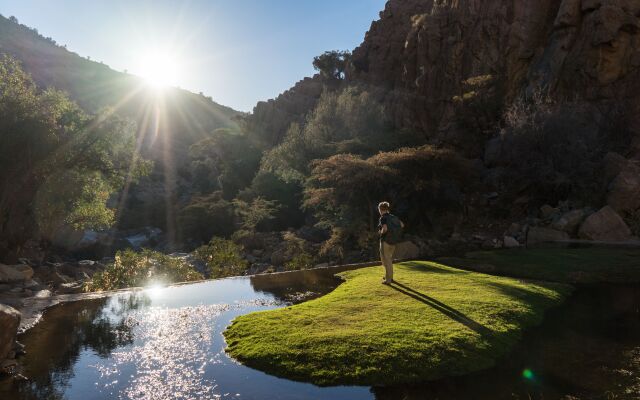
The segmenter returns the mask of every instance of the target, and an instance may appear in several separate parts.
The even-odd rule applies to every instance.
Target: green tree
[[[191,160],[191,169],[192,181],[195,189],[204,194],[217,190],[221,190],[224,198],[229,200],[235,197],[240,190],[250,185],[251,181],[259,168],[261,153],[251,143],[247,137],[239,132],[228,129],[216,129],[211,136],[198,142],[191,146],[189,153]]]
[[[313,58],[313,67],[325,77],[340,80],[345,78],[345,73],[352,54],[348,51],[340,51],[335,50],[331,51],[326,51],[320,55]]]
[[[149,165],[135,154],[135,125],[116,117],[108,109],[95,116],[87,115],[63,93],[52,89],[40,92],[16,60],[3,55],[0,59],[0,135],[2,142],[0,149],[0,243],[5,242],[4,254],[10,250],[19,252],[20,247],[28,238],[37,237],[49,242],[59,226],[70,226],[77,229],[106,226],[113,222],[113,212],[106,207],[108,197],[128,182],[133,181],[149,170]]]
[[[347,153],[312,162],[312,172],[306,183],[304,205],[314,213],[320,226],[330,230],[342,240],[330,239],[329,243],[338,244],[347,240],[355,240],[362,248],[371,248],[371,241],[375,238],[376,208],[379,201],[388,199],[394,206],[394,212],[406,220],[408,228],[417,231],[432,229],[445,231],[452,228],[447,221],[450,212],[462,218],[464,191],[470,189],[469,178],[474,172],[469,161],[452,151],[427,146],[405,148],[390,152],[382,152],[367,159]],[[331,250],[325,246],[324,252]]]
[[[187,206],[182,209],[178,216],[178,226],[181,238],[183,242],[188,240],[203,243],[207,242],[214,236],[226,237],[232,234],[235,228],[234,209],[232,203],[222,198],[220,191],[207,195],[194,197]]]
[[[236,214],[240,217],[240,229],[239,234],[255,232],[260,223],[273,219],[275,214],[279,207],[275,201],[266,200],[261,197],[256,197],[250,203],[239,199],[234,199],[233,202]]]
[[[88,291],[111,290],[129,287],[135,287],[158,283],[163,284],[200,280],[204,277],[183,259],[173,257],[157,252],[146,249],[138,253],[132,250],[126,250],[117,252],[113,263],[109,264],[104,271],[95,273],[86,288]]]

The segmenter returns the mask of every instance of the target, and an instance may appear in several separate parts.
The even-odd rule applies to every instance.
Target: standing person
[[[395,245],[401,241],[402,237],[402,230],[404,226],[403,222],[397,217],[390,213],[390,204],[387,202],[382,202],[378,204],[378,209],[380,216],[378,227],[380,238],[380,254],[382,263],[385,269],[385,276],[382,283],[385,284],[389,284],[393,282],[393,254],[395,250]]]

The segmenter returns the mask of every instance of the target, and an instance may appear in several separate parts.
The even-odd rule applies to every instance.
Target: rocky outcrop
[[[318,74],[313,77],[308,77],[296,83],[293,87],[279,95],[277,98],[258,102],[254,108],[253,113],[245,118],[249,129],[260,134],[261,138],[269,145],[274,145],[280,142],[284,137],[291,123],[296,122],[302,123],[306,114],[314,108],[323,91],[330,82],[325,81]]]
[[[33,269],[27,265],[8,265],[0,264],[0,283],[7,283],[24,282],[29,280],[33,277],[34,273]]]
[[[362,44],[354,50],[352,59],[353,67],[348,74],[348,81],[369,84],[375,88],[382,88],[380,94],[397,126],[418,129],[449,142],[458,122],[456,111],[467,100],[483,100],[488,111],[490,102],[504,104],[520,94],[545,87],[558,96],[581,97],[590,100],[633,98],[637,100],[640,93],[640,0],[599,1],[595,0],[542,0],[533,2],[526,0],[475,0],[469,1],[389,0],[378,21],[373,22]],[[489,149],[494,153],[499,148],[494,146]]]
[[[579,236],[584,239],[603,241],[623,241],[631,239],[631,231],[620,216],[609,206],[605,206],[597,212],[587,217],[581,226],[579,232]]]
[[[633,213],[640,208],[640,164],[632,161],[626,161],[620,169],[620,171],[612,181],[609,187],[607,198],[607,203],[618,212],[623,213]]]
[[[575,234],[578,228],[586,216],[586,211],[583,209],[574,209],[576,210],[571,210],[563,214],[556,220],[552,223],[551,227],[557,230],[566,232],[572,235]]]
[[[6,305],[0,304],[0,364],[4,364],[5,359],[11,359],[15,358],[15,353],[11,354],[14,347],[15,340],[20,322],[21,314],[13,308]]]

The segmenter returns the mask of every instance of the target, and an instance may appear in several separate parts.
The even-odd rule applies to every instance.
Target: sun
[[[166,51],[156,50],[152,50],[140,55],[136,72],[152,86],[159,88],[175,85],[181,72],[178,57]]]

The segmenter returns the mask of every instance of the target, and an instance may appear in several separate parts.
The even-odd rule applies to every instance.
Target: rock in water
[[[30,266],[21,264],[17,265],[8,265],[0,264],[0,283],[18,282],[27,281],[33,277],[34,273],[33,269]]]
[[[0,361],[4,359],[11,350],[12,350],[21,318],[20,312],[13,308],[4,304],[0,304]]]
[[[631,239],[631,231],[620,216],[615,212],[613,208],[609,206],[605,206],[597,212],[589,216],[583,223],[580,228],[579,233],[580,238],[603,241],[623,241]]]

